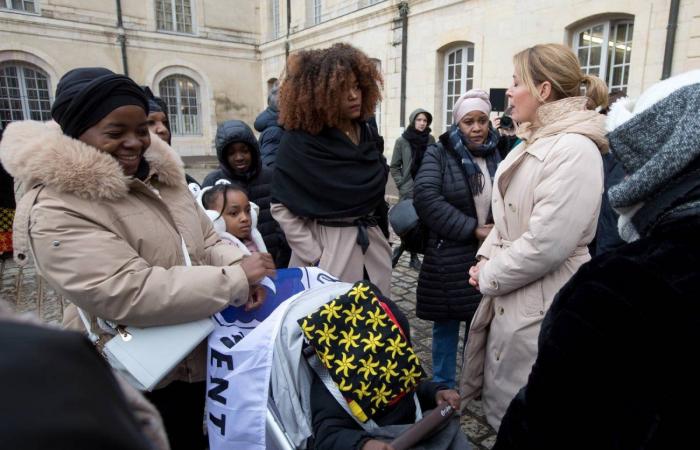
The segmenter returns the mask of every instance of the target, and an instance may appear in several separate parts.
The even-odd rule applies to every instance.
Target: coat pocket
[[[523,314],[528,317],[544,316],[545,312],[545,298],[542,277],[526,287],[522,288],[523,308]]]

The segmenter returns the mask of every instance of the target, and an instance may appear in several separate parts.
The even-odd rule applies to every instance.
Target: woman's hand
[[[485,225],[477,227],[475,230],[475,235],[478,241],[484,241],[494,227],[494,224],[485,224]]]
[[[455,390],[453,389],[439,390],[436,395],[436,402],[438,406],[447,403],[458,413],[460,409],[460,394]]]
[[[262,306],[265,300],[266,296],[266,291],[263,286],[258,285],[250,286],[248,301],[244,304],[244,308],[245,312],[254,310]]]
[[[257,252],[244,257],[241,262],[241,267],[245,274],[250,285],[255,285],[266,276],[273,277],[275,276],[276,270],[272,256],[268,253]]]
[[[480,290],[479,279],[480,269],[485,265],[488,260],[483,258],[474,266],[470,267],[469,274],[470,278],[469,280],[469,284]]]
[[[378,440],[373,439],[368,441],[362,446],[362,450],[394,450],[394,448],[389,444],[385,442]]]

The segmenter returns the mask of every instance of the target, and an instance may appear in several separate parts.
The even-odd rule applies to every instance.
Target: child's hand
[[[443,403],[447,403],[454,408],[455,412],[459,414],[460,408],[460,395],[456,390],[452,389],[448,389],[444,390],[440,390],[436,395],[436,402],[439,406]]]
[[[251,311],[260,307],[264,303],[266,296],[266,291],[263,286],[255,285],[250,287],[248,301],[245,303],[244,308],[245,311]]]

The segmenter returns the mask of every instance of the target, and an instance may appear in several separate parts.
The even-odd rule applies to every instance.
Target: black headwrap
[[[164,103],[162,99],[156,96],[148,86],[140,86],[146,96],[148,101],[149,109],[149,113],[156,112],[162,112],[167,114],[164,107]]]
[[[116,74],[105,68],[78,68],[70,71],[63,76],[59,82],[56,91],[55,100],[51,110],[52,117],[61,127],[63,133],[76,139],[114,110],[122,106],[131,105],[142,107],[147,115],[149,111],[149,107],[147,99],[140,87],[132,80],[125,76]]]
[[[172,133],[168,116],[168,110],[167,105],[163,99],[156,96],[148,86],[141,86],[141,88],[145,94],[147,98],[149,107],[149,114],[155,112],[161,112],[165,115],[166,119],[164,125],[167,129],[170,136],[167,143],[171,146]]]

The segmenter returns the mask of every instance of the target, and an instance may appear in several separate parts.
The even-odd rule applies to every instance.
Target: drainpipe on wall
[[[118,34],[117,41],[120,43],[122,62],[124,76],[129,76],[127,55],[126,42],[127,42],[125,28],[124,30],[122,15],[121,0],[116,0],[117,20],[117,30]]]
[[[286,62],[289,56],[290,49],[290,45],[289,41],[291,25],[291,0],[287,0],[287,20],[285,48],[285,69],[286,67]]]
[[[680,0],[671,0],[667,29],[662,74],[661,79],[665,79],[671,77],[673,55],[674,51],[676,31],[680,6]]]
[[[406,107],[406,86],[407,64],[407,42],[408,36],[407,31],[409,7],[407,1],[403,1],[398,4],[402,27],[402,39],[401,44],[402,48],[401,65],[401,87],[400,110],[400,126],[404,128],[406,117],[405,111]]]

